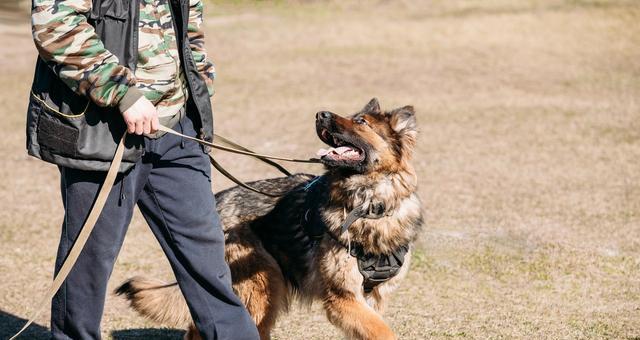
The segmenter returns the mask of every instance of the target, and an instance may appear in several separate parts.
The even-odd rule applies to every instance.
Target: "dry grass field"
[[[265,152],[310,157],[320,145],[313,128],[315,112],[322,109],[351,114],[375,95],[387,109],[409,104],[416,106],[421,131],[416,160],[427,224],[419,243],[408,279],[395,294],[386,318],[402,339],[640,339],[640,1],[560,0],[378,1],[222,3],[214,2],[207,7],[207,44],[219,72],[215,102],[217,131]],[[25,155],[25,112],[35,55],[26,15],[0,14],[0,155],[0,339],[12,334],[36,305],[51,275],[62,215],[56,168]],[[111,288],[129,276],[142,274],[171,280],[172,274],[154,238],[137,213],[109,283]],[[105,339],[179,339],[182,333],[146,322],[130,311],[121,299],[109,295],[103,320]],[[297,307],[278,323],[276,339],[341,339],[316,305],[309,310]],[[270,169],[245,158],[220,154],[219,159],[243,179],[256,179],[276,175]],[[24,339],[47,339],[48,315],[42,316]],[[217,174],[213,189],[227,188],[230,183]],[[320,173],[320,167],[293,165],[295,170]]]

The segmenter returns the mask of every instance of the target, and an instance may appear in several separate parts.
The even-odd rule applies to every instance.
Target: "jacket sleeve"
[[[131,104],[143,94],[135,88],[135,77],[131,70],[119,64],[119,59],[106,49],[94,29],[87,21],[87,17],[91,10],[92,0],[33,0],[33,4],[31,17],[33,38],[40,56],[51,68],[57,76],[75,92],[88,97],[99,106],[115,106],[121,103]],[[120,110],[127,109],[121,106]],[[122,100],[126,96],[128,100]]]
[[[205,42],[204,33],[202,25],[203,21],[203,4],[202,0],[190,0],[189,18],[188,25],[188,37],[191,50],[198,70],[201,76],[204,80],[207,86],[210,97],[213,96],[214,92],[215,66],[208,58],[205,48]]]

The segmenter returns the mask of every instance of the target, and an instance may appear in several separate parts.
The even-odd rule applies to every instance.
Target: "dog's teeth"
[[[323,129],[321,132],[321,136],[325,139],[328,139],[329,135],[329,134],[327,129]]]

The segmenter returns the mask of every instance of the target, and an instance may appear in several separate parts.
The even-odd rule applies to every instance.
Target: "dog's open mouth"
[[[322,128],[319,134],[320,139],[332,148],[327,149],[322,148],[317,152],[317,156],[323,160],[327,160],[339,162],[358,163],[364,161],[365,157],[365,152],[360,148],[339,137],[332,134],[326,129]]]

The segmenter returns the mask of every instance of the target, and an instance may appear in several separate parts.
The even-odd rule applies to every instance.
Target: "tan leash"
[[[195,141],[203,145],[209,146],[217,149],[233,153],[246,155],[254,157],[260,159],[266,159],[286,161],[290,162],[307,163],[320,163],[321,161],[315,158],[307,159],[303,159],[287,158],[263,154],[259,154],[254,152],[242,150],[230,147],[225,146],[193,137],[185,135],[165,126],[160,125],[158,130],[162,131],[185,138],[190,140]],[[218,135],[215,136],[219,138],[225,138]]]
[[[159,130],[191,140],[195,141],[201,144],[225,151],[250,156],[262,161],[274,167],[287,176],[291,176],[291,173],[279,164],[270,160],[275,159],[283,161],[307,163],[320,163],[320,159],[299,159],[285,158],[261,154],[256,153],[221,135],[214,134],[215,139],[219,140],[224,143],[232,147],[223,146],[219,144],[188,136],[160,124]],[[238,179],[228,171],[209,154],[210,162],[215,169],[234,183],[248,190],[270,197],[280,197],[286,194],[288,191],[279,192],[277,193],[264,191],[256,188]]]
[[[124,143],[126,136],[126,132],[122,137],[119,143],[103,184],[99,191],[93,206],[76,240],[63,264],[46,293],[45,297],[40,304],[40,306],[20,331],[9,339],[12,340],[16,338],[31,325],[49,303],[63,283],[77,260],[99,217],[107,200],[109,194],[117,176],[124,152]]]
[[[99,191],[93,206],[79,234],[63,264],[41,302],[39,307],[23,327],[13,336],[8,340],[14,340],[28,328],[49,304],[51,300],[59,289],[75,264],[95,225],[103,209],[109,194],[117,176],[124,152],[124,144],[127,133],[125,133],[120,140],[104,181]],[[232,147],[229,147],[185,135],[165,126],[160,125],[159,130],[191,140],[220,150],[254,157],[275,167],[287,175],[291,175],[288,171],[269,159],[292,162],[309,163],[320,163],[320,159],[302,159],[286,158],[256,153],[228,139],[218,135],[214,136]],[[275,197],[281,196],[286,193],[273,194],[265,192],[250,186],[234,177],[209,155],[212,165],[219,171],[235,183],[245,188],[268,196]]]
[[[214,138],[219,141],[223,142],[223,143],[240,150],[249,152],[256,153],[249,149],[248,149],[229,139],[220,135],[214,133]],[[265,163],[272,166],[277,169],[281,172],[286,176],[291,176],[292,174],[285,168],[279,164],[269,159],[262,157],[258,156],[254,156],[255,158],[260,160]]]
[[[223,175],[241,187],[246,189],[266,196],[273,197],[279,197],[283,196],[290,191],[277,192],[279,193],[268,192],[258,189],[236,178],[217,162],[211,154],[208,154],[211,165]]]

